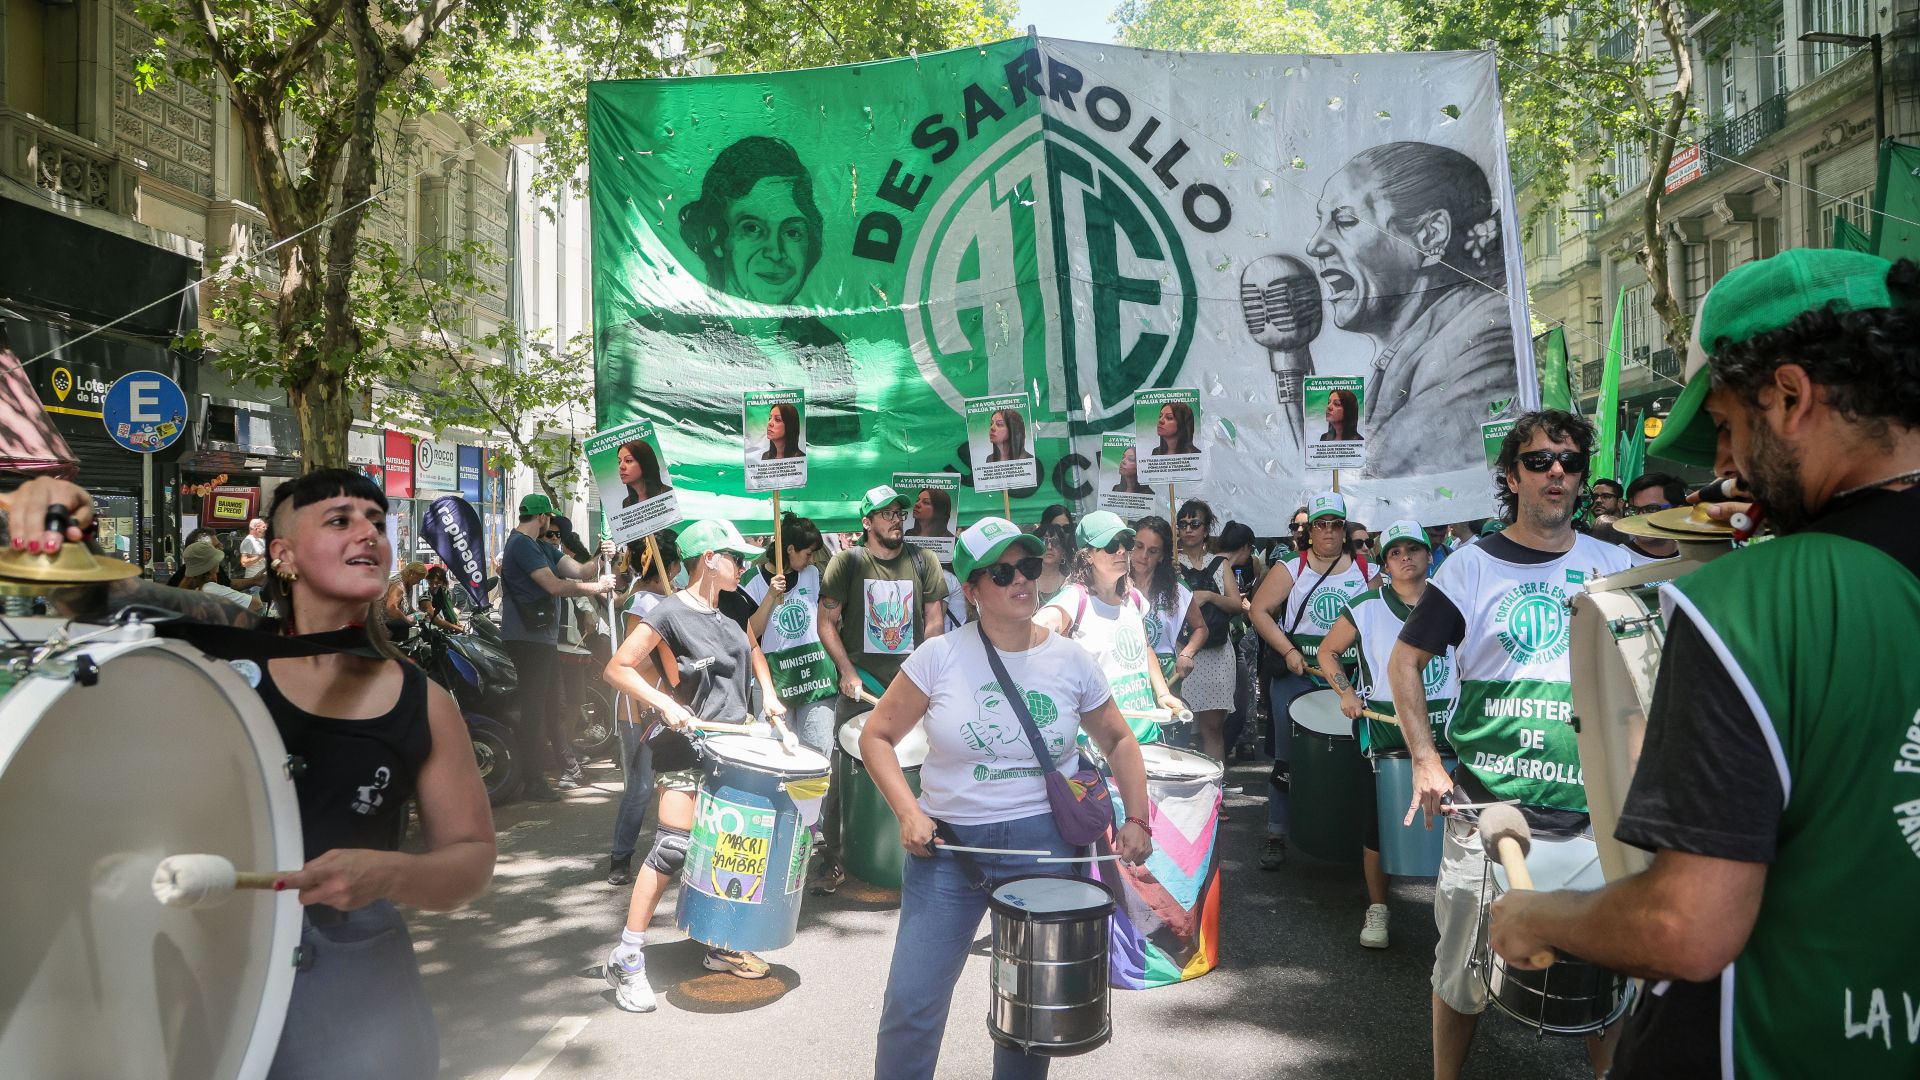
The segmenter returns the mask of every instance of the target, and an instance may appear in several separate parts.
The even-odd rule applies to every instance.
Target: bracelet
[[[1148,822],[1136,816],[1129,815],[1124,818],[1124,824],[1136,824],[1148,831],[1151,831]]]
[[[1283,654],[1283,659],[1292,655],[1300,653],[1302,651],[1299,647],[1294,646],[1287,653]]]

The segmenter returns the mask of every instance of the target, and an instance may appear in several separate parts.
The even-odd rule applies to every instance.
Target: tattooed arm
[[[130,607],[143,606],[173,612],[190,621],[250,628],[260,625],[265,619],[219,597],[200,592],[169,587],[147,580],[135,578],[103,585],[70,587],[54,590],[50,596],[51,606],[63,616],[88,621],[102,621]]]

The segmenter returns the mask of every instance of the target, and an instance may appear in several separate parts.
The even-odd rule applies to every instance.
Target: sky
[[[1041,35],[1100,43],[1113,43],[1115,28],[1108,20],[1118,0],[1023,0],[1014,26],[1023,31],[1030,24],[1035,26]]]

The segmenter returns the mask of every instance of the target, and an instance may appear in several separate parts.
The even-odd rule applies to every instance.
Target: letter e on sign
[[[122,376],[107,388],[101,402],[103,424],[109,437],[122,448],[141,453],[153,453],[170,447],[187,430],[188,412],[186,398],[180,386],[166,374],[150,371],[135,371]]]

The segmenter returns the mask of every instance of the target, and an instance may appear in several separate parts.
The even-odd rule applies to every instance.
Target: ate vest
[[[1578,533],[1573,548],[1548,563],[1520,564],[1497,559],[1478,543],[1451,555],[1430,583],[1461,611],[1467,631],[1455,653],[1460,695],[1447,730],[1458,759],[1498,799],[1517,799],[1525,805],[1584,813],[1588,810],[1572,717],[1570,682],[1571,613],[1569,601],[1589,580],[1629,568],[1623,549]]]
[[[1661,589],[1663,615],[1685,610],[1734,678],[1772,749],[1785,799],[1775,859],[1769,867],[1755,924],[1743,950],[1723,974],[1720,1046],[1727,1077],[1920,1077],[1920,761],[1920,670],[1912,651],[1920,636],[1920,579],[1881,550],[1848,538],[1807,532],[1735,552]]]
[[[777,691],[785,703],[800,704],[837,693],[838,671],[819,639],[817,617],[821,575],[819,569],[811,565],[797,572],[789,572],[789,591],[769,614],[760,643]],[[757,605],[770,591],[766,574],[758,574],[742,587]]]
[[[1316,652],[1320,643],[1343,612],[1353,597],[1367,590],[1371,569],[1363,559],[1355,558],[1346,570],[1322,578],[1318,570],[1310,566],[1307,556],[1303,555],[1289,567],[1294,581],[1284,604],[1279,626],[1302,651],[1309,666],[1318,667]],[[1324,679],[1308,676],[1311,682],[1320,688],[1328,685]],[[1342,661],[1350,661],[1352,653],[1343,654]]]
[[[1069,585],[1049,601],[1049,606],[1065,612],[1070,637],[1091,655],[1107,679],[1118,708],[1135,713],[1158,709],[1158,704],[1148,667],[1159,663],[1149,643],[1144,619],[1149,606],[1140,592],[1133,589],[1120,605],[1109,604],[1091,596],[1082,585]],[[1144,718],[1126,717],[1137,741],[1143,744],[1158,742],[1162,734],[1156,721]]]
[[[1346,613],[1356,627],[1359,659],[1355,690],[1371,710],[1390,716],[1396,715],[1388,679],[1388,661],[1410,609],[1389,587],[1364,592],[1351,601]],[[1444,753],[1449,752],[1444,729],[1460,690],[1452,648],[1432,658],[1422,671],[1428,715],[1436,747]],[[1359,724],[1363,751],[1371,753],[1406,749],[1406,742],[1398,726],[1368,719]]]

